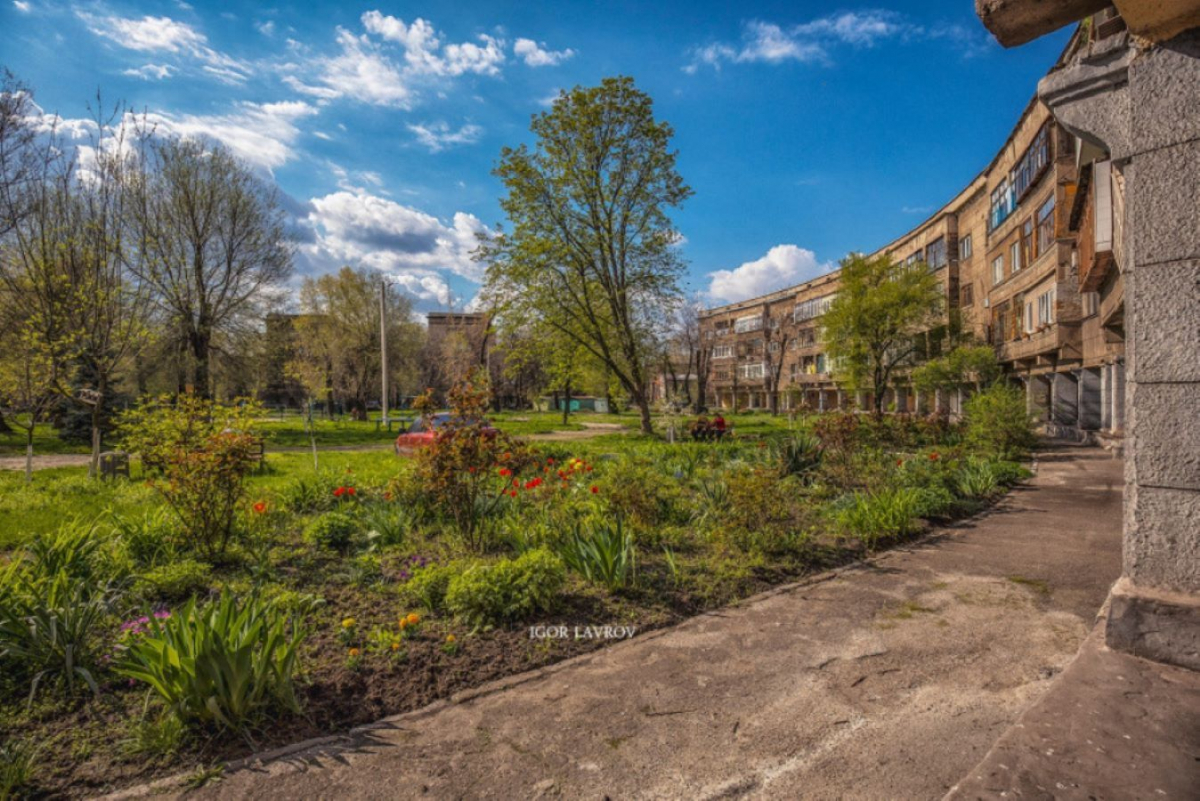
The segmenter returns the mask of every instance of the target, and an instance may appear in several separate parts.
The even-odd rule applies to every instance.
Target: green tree
[[[343,267],[339,272],[305,279],[300,292],[301,315],[295,321],[298,351],[306,357],[319,356],[318,362],[325,367],[324,383],[333,396],[345,401],[356,419],[366,420],[367,401],[381,397],[380,300],[384,276],[376,270]],[[385,292],[389,375],[393,380],[411,386],[415,379],[417,356],[423,340],[423,328],[413,320],[411,299],[400,292]]]
[[[650,396],[656,336],[678,297],[678,279],[684,265],[675,246],[680,237],[667,213],[693,194],[676,169],[677,153],[670,148],[672,126],[654,118],[652,98],[637,89],[631,77],[607,78],[599,86],[562,92],[550,110],[533,117],[534,147],[504,148],[496,173],[508,192],[500,203],[512,226],[482,244],[477,256],[487,264],[486,290],[496,308],[517,319],[540,320],[583,348],[616,377],[641,413],[641,430],[651,432]]]
[[[991,346],[963,344],[956,347],[944,356],[936,358],[916,367],[912,372],[912,382],[915,389],[921,392],[955,389],[967,384],[973,384],[978,392],[986,385],[990,384],[1000,375],[1001,369],[994,350]]]
[[[940,280],[921,261],[907,265],[895,264],[888,253],[873,257],[853,253],[841,261],[841,283],[836,297],[822,319],[822,334],[836,379],[851,390],[870,390],[875,414],[882,414],[884,395],[889,381],[897,370],[910,363],[916,349],[917,336],[938,321],[945,306]]]

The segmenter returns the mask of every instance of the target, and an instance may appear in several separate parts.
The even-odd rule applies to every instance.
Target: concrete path
[[[976,766],[1011,723],[1046,691],[1083,642],[1120,566],[1121,464],[1099,450],[1069,449],[1042,455],[1037,477],[989,514],[873,561],[542,670],[234,771],[195,794],[220,798],[741,798],[938,798]]]
[[[1036,799],[1193,799],[1200,796],[1200,673],[1109,650],[1104,644],[1104,622],[1099,623],[1059,680],[999,739],[986,758],[947,796],[946,801],[1013,798]]]

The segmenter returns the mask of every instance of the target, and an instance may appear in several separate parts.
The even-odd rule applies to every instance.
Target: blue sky
[[[1,62],[34,87],[39,105],[78,132],[97,91],[147,113],[163,131],[216,137],[279,184],[304,233],[297,260],[298,275],[325,272],[345,263],[385,269],[427,309],[468,302],[477,293],[479,269],[468,257],[477,232],[501,222],[498,182],[489,174],[502,146],[528,141],[529,116],[542,110],[557,89],[630,74],[675,128],[680,170],[696,194],[676,216],[689,266],[688,290],[707,293],[713,302],[737,299],[816,276],[850,250],[871,250],[908,229],[949,198],[991,159],[1065,43],[1066,30],[1009,52],[996,45],[975,17],[971,0],[874,3],[652,3],[381,2],[226,3],[0,0]]]

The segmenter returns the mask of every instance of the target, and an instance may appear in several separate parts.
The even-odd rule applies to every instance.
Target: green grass
[[[39,424],[35,426],[34,439],[34,454],[48,454],[90,453],[90,445],[86,442],[68,442],[60,439],[56,430],[49,424]],[[25,456],[27,432],[14,425],[12,434],[0,434],[0,456]]]

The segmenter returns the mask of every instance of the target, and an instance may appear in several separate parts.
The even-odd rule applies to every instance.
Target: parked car
[[[416,418],[408,428],[398,436],[395,442],[395,450],[397,454],[411,452],[417,449],[431,445],[437,437],[439,431],[448,425],[452,416],[446,412],[430,415],[424,415]],[[494,437],[497,432],[485,419],[483,423],[483,431],[485,436]]]

